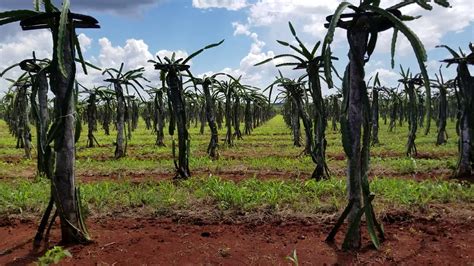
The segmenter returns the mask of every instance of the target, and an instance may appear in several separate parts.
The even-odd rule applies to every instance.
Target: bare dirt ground
[[[395,265],[405,264],[412,265],[472,265],[474,261],[474,225],[470,219],[465,220],[445,218],[439,220],[394,213],[385,215],[383,220],[387,238],[380,251],[376,251],[363,231],[363,247],[358,253],[344,253],[340,249],[345,227],[336,238],[336,243],[331,245],[323,242],[332,225],[331,220],[297,219],[283,219],[272,221],[255,220],[244,222],[224,223],[195,219],[159,218],[116,218],[110,217],[88,220],[89,229],[95,242],[91,244],[66,247],[74,256],[61,261],[63,265],[137,265],[141,264],[180,265],[246,265],[250,264],[269,265],[289,265],[289,261],[284,258],[296,250],[300,265],[390,264]],[[59,232],[57,224],[47,245],[36,250],[32,249],[32,238],[35,234],[37,223],[30,220],[4,219],[0,224],[0,265],[21,265],[33,263],[49,247],[59,243]]]
[[[249,169],[243,170],[239,169],[233,170],[226,170],[210,171],[202,169],[197,169],[192,171],[192,176],[202,177],[206,177],[210,175],[218,176],[224,180],[231,180],[236,182],[240,182],[250,177],[254,177],[261,180],[268,180],[272,179],[285,180],[307,180],[311,177],[311,172],[298,172],[270,170],[257,170]],[[156,181],[171,180],[174,175],[174,171],[166,171],[161,170],[157,171],[126,171],[107,173],[102,174],[93,172],[84,171],[76,174],[77,179],[81,182],[87,183],[92,182],[107,181],[128,181],[138,183],[149,181]],[[369,179],[376,177],[408,179],[420,181],[427,180],[450,180],[453,173],[451,169],[436,169],[425,172],[421,172],[401,174],[393,170],[387,170],[380,168],[374,168],[369,174]],[[0,176],[0,180],[11,180],[19,177],[32,180],[35,179],[35,171],[26,169],[13,176]],[[344,169],[330,169],[333,176],[343,176],[346,174]],[[461,179],[471,183],[474,179],[472,176]]]

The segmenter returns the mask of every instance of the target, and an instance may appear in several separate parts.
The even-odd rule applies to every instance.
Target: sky
[[[93,16],[99,21],[101,28],[77,30],[85,59],[102,68],[119,68],[124,61],[126,70],[144,66],[146,70],[146,77],[152,82],[146,85],[159,85],[159,74],[148,61],[156,56],[170,56],[174,51],[178,57],[184,57],[206,45],[226,39],[221,46],[206,51],[191,60],[191,71],[195,76],[223,72],[242,77],[242,83],[263,88],[269,85],[279,73],[273,62],[255,67],[255,63],[282,53],[292,53],[288,48],[278,44],[276,39],[295,43],[288,27],[288,21],[292,22],[301,40],[309,47],[324,39],[327,31],[324,27],[325,17],[332,14],[341,1],[335,0],[133,0],[71,0],[71,11]],[[431,77],[439,70],[440,60],[450,56],[445,49],[434,48],[441,43],[467,51],[469,42],[474,41],[474,0],[450,0],[452,8],[445,8],[435,5],[432,11],[426,11],[415,5],[403,8],[402,13],[409,15],[422,15],[419,19],[407,23],[423,42],[428,54],[427,66]],[[47,30],[22,31],[17,22],[0,27],[0,72],[7,67],[26,58],[30,58],[34,50],[38,58],[52,57],[51,33]],[[394,87],[400,77],[399,64],[410,68],[416,74],[419,70],[413,51],[408,41],[400,33],[397,45],[396,68],[390,69],[390,48],[392,29],[379,35],[375,52],[366,66],[367,79],[378,72],[383,85]],[[333,54],[340,59],[335,64],[341,74],[347,62],[348,47],[344,31],[338,28],[333,45]],[[88,76],[84,75],[78,66],[77,80],[88,88],[105,84],[100,71],[90,70]],[[0,0],[0,11],[19,9],[32,9],[32,0]],[[296,78],[305,73],[281,66],[282,73],[289,78]],[[10,83],[4,79],[0,79],[0,97],[7,89]],[[447,69],[443,67],[446,79],[455,76],[455,66]],[[4,75],[9,78],[16,78],[22,73],[18,68]],[[381,7],[388,7],[401,1],[381,0]],[[324,88],[324,94],[335,93],[334,89]],[[353,4],[358,4],[359,0],[350,0]]]

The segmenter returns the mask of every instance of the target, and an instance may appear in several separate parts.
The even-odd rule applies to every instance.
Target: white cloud
[[[92,39],[88,37],[88,36],[83,33],[80,33],[78,36],[79,44],[80,42],[81,49],[83,52],[88,51],[86,50],[90,48],[92,41]]]
[[[155,83],[159,81],[159,71],[155,70],[153,65],[146,61],[157,58],[150,52],[149,47],[144,40],[132,39],[127,39],[123,46],[114,44],[107,38],[103,37],[96,42],[86,35],[81,33],[78,37],[84,52],[98,44],[100,48],[98,57],[86,57],[86,60],[103,69],[108,68],[119,68],[122,62],[124,62],[124,71],[135,69],[141,67],[145,67],[145,77]],[[47,30],[38,32],[21,32],[9,38],[8,41],[0,43],[0,71],[11,65],[31,56],[33,49],[36,53],[37,58],[52,58],[52,46],[51,33]],[[82,69],[78,64],[76,79],[83,85],[89,88],[107,84],[103,81],[107,76],[102,76],[101,72],[88,67],[88,75],[84,74]],[[15,68],[8,73],[5,77],[16,78],[21,74],[20,68]],[[158,55],[171,57],[173,51],[161,50],[153,54]],[[5,79],[0,79],[0,91],[5,91],[9,84]],[[184,58],[188,56],[187,52],[179,49],[176,53],[177,58]]]
[[[326,33],[324,26],[326,16],[332,14],[340,1],[336,0],[319,1],[309,0],[257,0],[251,1],[239,0],[235,1],[225,0],[193,0],[193,6],[201,9],[220,8],[231,10],[245,9],[247,17],[241,21],[232,22],[233,35],[237,37],[246,36],[250,41],[248,52],[243,55],[237,66],[221,69],[235,76],[243,75],[243,83],[264,87],[272,81],[276,73],[275,61],[254,68],[254,64],[282,52],[292,52],[286,47],[281,47],[275,43],[276,39],[292,41],[287,22],[292,21],[302,41],[310,47],[317,41],[323,39]],[[474,19],[471,0],[452,1],[453,8],[448,9],[437,6],[430,13],[414,5],[403,9],[404,13],[411,15],[423,15],[422,18],[408,24],[424,43],[429,52],[449,32],[462,32]],[[158,73],[147,60],[154,59],[154,55],[171,56],[172,52],[167,50],[151,51],[145,40],[129,39],[124,44],[114,44],[107,38],[94,40],[81,33],[79,39],[84,50],[90,53],[93,46],[99,44],[99,54],[95,57],[88,57],[89,61],[101,67],[111,67],[118,68],[123,61],[127,70],[145,65],[147,72],[146,76],[157,82]],[[9,65],[31,56],[33,49],[37,52],[37,57],[51,57],[52,42],[50,32],[46,31],[36,32],[20,32],[18,25],[8,25],[3,27],[0,37],[0,71]],[[379,36],[374,58],[367,66],[367,73],[375,74],[378,70],[381,79],[391,86],[396,85],[397,73],[386,69],[389,64],[389,55],[391,32],[387,31]],[[338,29],[335,38],[334,49],[335,55],[345,62],[347,52],[345,31]],[[412,48],[400,33],[397,48],[397,65],[408,59],[403,55],[412,55]],[[101,83],[104,78],[99,71],[90,70],[90,76],[83,76],[78,65],[78,80],[90,85]],[[101,10],[107,9],[107,3],[87,0],[74,3],[79,8]],[[1,0],[0,9],[17,7],[25,3],[14,0]],[[123,0],[117,0],[109,8],[115,10],[126,10],[132,7]],[[302,72],[292,71],[289,67],[281,70],[290,78],[298,77]],[[430,58],[428,65],[430,72],[437,71],[438,62]],[[158,0],[139,0],[139,6],[149,5],[162,1]],[[188,52],[179,50],[176,57],[187,57]],[[381,3],[386,7],[398,1],[388,0]],[[4,89],[6,82],[0,79],[0,90]],[[18,72],[11,72],[11,77],[17,76]],[[359,0],[350,0],[357,5]],[[377,58],[375,54],[382,55]],[[467,45],[458,44],[463,47]]]
[[[0,42],[6,42],[11,41],[12,38],[20,32],[21,32],[20,26],[16,23],[9,23],[11,24],[2,25],[1,28],[2,34],[0,34]]]
[[[367,80],[371,77],[375,77],[375,76],[378,72],[380,82],[383,86],[392,87],[397,87],[398,83],[398,81],[401,77],[398,73],[394,72],[394,71],[383,68],[378,68],[373,71],[367,75]]]
[[[103,37],[98,40],[100,48],[98,59],[93,57],[89,60],[97,66],[103,69],[110,68],[118,69],[123,61],[124,65],[124,71],[128,71],[136,68],[145,67],[145,72],[144,76],[148,79],[156,83],[159,78],[159,72],[155,70],[152,64],[147,62],[149,59],[154,59],[153,54],[149,51],[149,47],[144,40],[132,39],[127,39],[123,46],[115,45],[107,38]],[[88,76],[83,74],[82,69],[78,68],[77,79],[80,83],[89,88],[94,86],[107,85],[103,80],[109,77],[107,76],[103,76],[101,72],[89,68]],[[148,84],[145,81],[142,85]]]
[[[186,51],[180,50],[175,51],[165,50],[160,50],[154,55],[158,55],[162,60],[165,57],[172,58],[173,53],[175,53],[175,58],[177,59],[182,58],[184,59],[188,57],[188,53]],[[192,65],[192,60],[186,63],[189,65]]]
[[[32,57],[32,52],[35,51],[38,58],[46,57],[51,56],[52,44],[52,39],[50,31],[40,31],[35,33],[31,32],[21,32],[18,34],[8,42],[0,43],[0,57],[2,60],[2,66],[9,65],[16,63],[24,59]]]
[[[242,81],[247,84],[262,87],[267,86],[276,71],[273,62],[256,68],[254,65],[268,58],[271,58],[275,56],[274,52],[272,51],[263,52],[262,50],[266,43],[260,40],[258,34],[249,30],[249,25],[245,25],[237,22],[233,22],[232,25],[234,29],[234,36],[240,35],[244,35],[248,37],[252,40],[248,54],[241,59],[238,69],[225,69],[222,71],[229,71],[234,76],[242,76]]]
[[[474,13],[472,12],[473,4],[472,0],[459,0],[457,1],[451,1],[452,8],[443,8],[435,5],[432,11],[429,11],[422,9],[415,5],[408,6],[407,8],[402,9],[402,12],[407,15],[414,16],[421,15],[422,17],[416,20],[405,22],[420,39],[424,45],[427,51],[434,49],[436,45],[440,44],[441,40],[447,33],[451,32],[456,33],[461,32],[474,21]],[[381,34],[378,39],[377,49],[376,52],[387,53],[390,51],[390,44],[392,37],[392,31],[390,30]],[[407,55],[412,54],[413,49],[407,39],[399,32],[399,38],[397,42],[397,52],[401,55]]]
[[[291,19],[299,17],[307,20],[320,15],[324,20],[324,17],[332,13],[338,5],[339,1],[335,0],[320,1],[308,0],[301,0],[297,1],[287,0],[260,0],[250,7],[250,11],[249,20],[251,24],[261,26],[267,26],[277,22],[286,22]]]
[[[25,59],[31,58],[34,51],[37,58],[52,58],[52,40],[51,33],[45,29],[41,31],[31,32],[19,32],[16,34],[11,36],[5,41],[0,43],[0,72],[1,72],[8,67]],[[5,74],[5,77],[16,79],[23,71],[17,67]],[[0,91],[5,91],[9,84],[6,80],[0,78]]]
[[[243,34],[249,36],[251,33],[248,28],[250,27],[247,25],[242,24],[238,22],[233,22],[232,25],[234,29],[234,33],[233,34],[234,36]]]
[[[281,28],[287,21],[291,21],[299,25],[303,32],[320,39],[324,38],[326,31],[324,25],[326,16],[331,15],[335,10],[340,1],[336,0],[319,1],[309,0],[301,0],[297,1],[289,0],[258,0],[256,3],[251,5],[249,9],[248,23],[244,29],[250,31],[252,27],[259,27],[263,26],[273,28],[276,33],[281,33]],[[411,22],[406,22],[410,27],[420,38],[425,45],[427,50],[433,49],[435,45],[439,44],[442,37],[449,32],[460,32],[472,22],[474,21],[474,12],[472,12],[472,0],[458,0],[452,2],[452,8],[445,8],[435,5],[432,11],[427,11],[416,5],[411,5],[402,9],[403,13],[409,15],[422,15],[422,18]],[[390,49],[391,31],[379,35],[379,40],[377,52],[387,53]],[[412,50],[407,40],[400,34],[400,41],[398,45],[398,51],[404,55],[408,53]],[[345,32],[341,30],[337,30],[335,40],[336,42],[345,40]],[[394,0],[389,0],[382,3],[384,7],[388,7],[399,2]],[[353,0],[349,0],[357,5],[359,1]]]
[[[113,46],[109,39],[105,38],[99,39],[99,44],[101,48],[99,58],[100,65],[104,67],[111,67],[118,68],[123,61],[125,68],[130,69],[150,65],[146,60],[153,59],[153,55],[149,52],[149,48],[147,44],[142,40],[132,39],[128,39],[123,47],[121,46]]]
[[[293,23],[300,38],[306,44],[311,47],[319,40],[323,39],[327,33],[323,23],[327,23],[326,16],[331,15],[339,4],[339,0],[316,1],[312,0],[258,0],[249,6],[248,16],[244,23],[238,21],[233,23],[234,35],[245,35],[250,37],[256,28],[261,32],[266,32],[264,40],[273,44],[275,39],[292,40],[287,24],[289,20]],[[444,8],[434,4],[433,11],[427,11],[416,5],[411,5],[402,9],[403,14],[415,16],[422,15],[420,19],[406,23],[419,37],[429,53],[449,32],[461,32],[474,21],[474,14],[472,10],[472,0],[459,0],[450,2],[454,8]],[[368,72],[372,70],[380,72],[381,80],[392,86],[397,86],[398,73],[385,69],[389,64],[390,56],[390,46],[392,30],[380,34],[375,54],[386,56],[386,61],[379,60],[367,65]],[[258,45],[254,38],[250,52],[242,59],[240,69],[252,63],[257,59],[265,57],[265,52],[272,52],[272,48],[278,51],[279,47],[272,46],[265,51],[264,45]],[[413,54],[413,49],[404,36],[400,32],[397,47],[396,65],[403,62],[404,66],[409,60],[416,62],[412,57],[405,57]],[[337,57],[344,58],[347,51],[346,31],[338,29],[335,34],[335,39],[333,45],[333,51]],[[383,7],[388,7],[399,2],[398,0],[388,0],[382,3]],[[431,73],[435,69],[434,65],[438,65],[431,58],[432,62],[428,65]],[[248,69],[255,77],[260,72]],[[348,0],[356,5],[360,4],[358,0]],[[265,80],[269,81],[270,77],[261,76]],[[416,65],[413,65],[414,69],[418,70]],[[289,71],[288,75],[295,75]],[[273,64],[267,64],[270,68]]]
[[[223,8],[229,10],[235,11],[243,8],[247,6],[247,4],[246,0],[193,0],[192,3],[193,7],[201,9],[218,8]]]
[[[276,54],[273,50],[264,51],[266,43],[260,39],[257,33],[250,31],[251,25],[249,24],[242,24],[238,22],[233,22],[232,25],[234,29],[234,36],[243,35],[249,37],[252,41],[248,54],[241,59],[238,69],[225,69],[221,71],[228,71],[235,76],[239,76],[242,75],[242,81],[243,83],[259,87],[264,88],[273,82],[276,75],[278,75],[278,69],[274,66],[287,60],[283,58],[280,58],[259,66],[254,65],[268,58],[273,58]],[[300,70],[298,71],[292,70],[292,68],[287,67],[279,69],[281,70],[285,77],[295,79],[302,75],[305,72]],[[293,54],[293,51],[289,52]]]

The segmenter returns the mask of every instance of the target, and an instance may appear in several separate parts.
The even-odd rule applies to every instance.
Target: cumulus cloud
[[[8,38],[8,41],[0,43],[0,72],[1,72],[8,67],[25,59],[32,57],[32,53],[35,52],[37,58],[52,58],[52,40],[51,33],[45,29],[34,33],[32,32],[20,32],[13,36]],[[17,77],[23,72],[17,67],[8,72],[5,76],[6,77],[15,79]],[[0,91],[5,91],[9,84],[10,83],[0,78]]]
[[[441,40],[447,33],[451,32],[456,33],[461,32],[474,21],[474,13],[472,11],[472,0],[459,0],[455,2],[452,1],[452,8],[442,8],[435,5],[432,11],[429,11],[422,9],[415,5],[402,9],[402,13],[412,16],[422,15],[422,17],[416,20],[405,22],[418,36],[428,51],[434,49],[436,45],[440,44]],[[390,49],[391,36],[392,32],[391,31],[383,32],[379,38],[376,52],[387,53]],[[403,55],[411,54],[413,50],[407,39],[400,33],[397,45],[397,52]]]
[[[340,1],[334,0],[321,1],[305,0],[296,1],[286,0],[260,0],[253,4],[250,8],[249,20],[251,24],[259,26],[267,26],[277,22],[283,21],[285,22],[292,18],[301,17],[306,20],[316,16],[324,17],[333,12]]]
[[[88,50],[91,47],[92,39],[90,38],[86,35],[82,33],[78,35],[78,39],[81,47],[81,50],[84,52]]]
[[[35,33],[30,32],[22,34],[18,34],[15,39],[10,41],[11,42],[0,43],[0,58],[2,58],[2,65],[10,65],[18,62],[24,59],[32,56],[32,52],[35,51],[38,58],[51,56],[52,44],[52,39],[50,31],[40,31]]]
[[[229,10],[235,11],[243,8],[247,6],[247,4],[246,0],[193,0],[192,3],[193,7],[201,9],[219,8],[223,8]]]
[[[245,25],[238,22],[233,22],[232,25],[234,29],[234,36],[243,35],[249,37],[252,41],[248,54],[241,59],[238,69],[225,69],[222,71],[227,71],[236,76],[242,76],[242,80],[253,85],[262,87],[268,85],[273,74],[276,70],[273,62],[260,67],[255,67],[254,65],[268,58],[271,58],[275,56],[274,51],[268,51],[266,52],[262,51],[266,43],[260,40],[258,34],[249,30],[249,25]]]
[[[250,45],[249,51],[241,60],[237,69],[226,68],[221,71],[237,76],[242,76],[242,82],[246,84],[253,85],[262,88],[264,88],[274,81],[274,77],[278,75],[278,69],[274,66],[287,60],[283,58],[280,58],[259,66],[254,65],[268,58],[272,58],[277,54],[272,50],[264,51],[266,43],[262,41],[257,33],[250,30],[252,26],[249,19],[249,23],[244,24],[237,22],[233,22],[232,25],[234,29],[234,36],[245,35],[252,41]],[[302,75],[305,71],[296,71],[291,68],[283,68],[279,70],[285,75],[283,76],[294,79]]]
[[[156,55],[162,57],[166,56],[171,57],[173,52],[168,50],[160,50],[156,52],[151,52],[149,47],[145,41],[140,39],[127,39],[124,44],[115,44],[105,37],[101,38],[96,41],[89,37],[82,32],[78,37],[84,53],[95,45],[99,46],[98,56],[86,56],[86,60],[103,69],[108,68],[119,68],[123,61],[125,71],[141,67],[145,68],[145,77],[153,82],[149,85],[157,85],[159,78],[159,71],[155,70],[153,64],[146,62],[151,59],[156,59]],[[36,32],[20,32],[4,42],[0,43],[0,72],[9,66],[31,56],[35,50],[37,58],[52,58],[52,45],[51,33],[47,30]],[[80,83],[86,87],[91,88],[94,86],[107,85],[103,80],[108,76],[103,76],[102,72],[89,68],[88,75],[84,74],[82,68],[78,66],[76,78]],[[6,77],[15,78],[21,74],[20,68],[15,68],[6,75]],[[177,58],[187,58],[188,52],[183,50],[175,51]],[[0,91],[5,91],[9,84],[5,79],[0,79]]]
[[[272,44],[275,39],[282,39],[284,35],[290,37],[287,22],[291,21],[296,28],[302,41],[311,40],[308,46],[312,47],[313,43],[324,38],[327,31],[324,26],[326,22],[326,16],[331,15],[339,4],[339,0],[316,1],[312,0],[302,0],[298,1],[288,0],[258,0],[248,6],[248,15],[244,23],[240,22],[231,23],[234,29],[234,35],[245,35],[250,37],[255,28],[266,32],[264,41],[270,39]],[[419,37],[424,44],[428,53],[449,33],[461,32],[474,21],[474,14],[472,10],[472,0],[459,0],[452,3],[453,8],[445,8],[435,5],[432,11],[427,11],[416,5],[411,5],[402,9],[402,13],[413,16],[422,15],[420,19],[406,23]],[[387,69],[381,60],[367,66],[368,71],[380,72],[381,79],[393,86],[397,85],[397,73]],[[406,63],[407,56],[413,53],[411,45],[403,35],[399,33],[399,39],[397,43],[397,63]],[[380,34],[375,54],[385,56],[389,60],[390,45],[392,30]],[[335,35],[335,40],[333,44],[333,51],[338,56],[347,53],[346,31],[338,29]],[[254,39],[252,46],[258,49],[246,55],[241,61],[241,65],[247,65],[246,61],[251,61],[266,52],[263,46],[258,46]],[[382,3],[383,7],[389,7],[401,1],[398,0],[388,0]],[[431,73],[438,64],[431,62],[428,66]],[[358,0],[348,0],[356,5],[360,4]],[[284,33],[283,29],[287,30],[288,34]]]
[[[188,57],[189,56],[187,52],[182,50],[172,51],[168,50],[164,49],[166,50],[161,50],[156,53],[155,55],[160,57],[162,59],[165,57],[172,58],[173,53],[175,53],[175,58],[177,59],[182,58],[184,59]],[[192,65],[192,60],[187,62],[188,65]]]
[[[291,40],[287,22],[292,21],[301,39],[311,48],[315,42],[323,39],[327,31],[324,27],[325,17],[333,13],[340,1],[336,0],[319,1],[309,0],[259,0],[251,1],[239,0],[235,1],[225,0],[192,0],[193,7],[202,9],[219,8],[230,10],[238,10],[245,9],[247,17],[240,21],[233,22],[232,26],[234,38],[250,38],[248,53],[244,54],[236,67],[221,69],[235,76],[243,76],[244,83],[265,87],[277,73],[274,61],[258,67],[253,67],[255,63],[274,56],[280,47],[275,46],[275,39]],[[411,15],[422,15],[422,18],[407,24],[418,34],[429,52],[448,32],[461,32],[474,21],[474,15],[472,11],[472,0],[459,0],[452,2],[453,8],[446,9],[437,6],[430,12],[413,5],[403,9],[404,13]],[[148,78],[155,78],[159,75],[147,61],[157,55],[170,57],[172,52],[167,50],[151,51],[144,40],[130,39],[121,44],[113,44],[107,37],[95,41],[81,33],[79,39],[84,50],[89,52],[94,45],[99,45],[99,54],[95,57],[86,56],[93,63],[101,67],[119,67],[121,62],[125,62],[125,69],[129,69],[146,66]],[[50,57],[52,45],[50,31],[33,32],[19,32],[19,25],[8,25],[3,27],[0,37],[0,71],[9,65],[30,56],[34,48],[38,57]],[[119,13],[126,10],[132,13],[144,7],[162,2],[164,0],[145,0],[131,1],[119,0],[111,2],[105,1],[82,0],[73,2],[73,9],[105,10]],[[367,66],[367,73],[379,72],[380,78],[392,86],[398,74],[384,67],[388,66],[391,32],[387,31],[379,36],[375,54],[387,55],[386,61],[376,57]],[[333,50],[340,59],[347,53],[347,46],[342,49],[338,46],[346,43],[344,30],[337,30]],[[0,10],[23,8],[31,8],[31,2],[14,0],[1,0]],[[91,70],[91,75],[87,77],[79,72],[78,79],[87,84],[95,84],[103,79],[100,72]],[[400,33],[397,54],[402,56],[413,52],[409,44]],[[289,77],[296,77],[302,73],[285,68],[283,73]],[[427,64],[431,72],[437,69],[437,62],[432,59]],[[386,7],[400,1],[388,0],[381,3]],[[177,51],[177,57],[184,57],[188,55],[186,51]],[[0,81],[0,86],[4,87],[6,81]],[[349,0],[358,5],[358,0]]]
[[[153,59],[153,56],[149,49],[148,45],[143,40],[131,39],[127,39],[124,46],[113,46],[110,40],[104,37],[104,38],[99,39],[100,50],[99,61],[101,66],[108,67],[118,67],[123,61],[126,68],[133,68],[145,66],[150,65],[146,60]]]
[[[249,25],[245,25],[238,22],[233,22],[232,25],[234,29],[234,33],[233,34],[234,36],[243,34],[248,36],[252,34],[251,33],[249,30]]]
[[[319,1],[307,0],[294,1],[290,0],[260,0],[250,6],[249,11],[247,30],[249,30],[253,27],[268,27],[275,28],[279,31],[282,25],[288,21],[296,22],[302,26],[303,32],[315,37],[322,39],[326,33],[324,26],[326,22],[325,17],[332,14],[335,10],[340,1],[336,0]],[[422,15],[422,18],[411,22],[406,22],[420,38],[428,50],[434,48],[445,34],[449,32],[460,32],[474,21],[474,14],[472,11],[472,0],[459,0],[452,3],[453,8],[445,8],[435,5],[432,11],[427,11],[416,5],[411,5],[402,9],[403,13],[409,15]],[[389,51],[390,47],[391,34],[388,31],[380,36],[377,52],[385,53]],[[411,51],[411,47],[407,40],[400,35],[400,41],[398,45],[398,51],[404,55]],[[345,34],[341,29],[336,32],[336,42],[344,40]],[[388,7],[399,2],[395,0],[388,0],[382,3],[384,7]],[[360,1],[352,0],[348,0],[356,5]],[[449,26],[445,25],[448,20]]]
[[[378,68],[373,71],[367,75],[368,78],[373,77],[378,73],[380,82],[383,86],[392,87],[397,87],[398,83],[398,79],[400,79],[401,78],[399,74],[391,70],[384,68]]]
[[[153,54],[149,51],[149,47],[144,40],[134,39],[128,39],[123,46],[119,45],[115,45],[107,38],[104,37],[97,40],[100,47],[98,58],[92,57],[89,61],[102,69],[111,68],[118,69],[123,62],[124,64],[124,71],[128,71],[136,68],[145,67],[145,72],[144,76],[155,83],[149,85],[155,85],[155,84],[159,78],[159,73],[154,69],[153,65],[147,62],[149,60],[154,58]],[[103,76],[101,72],[94,70],[89,70],[89,75],[85,75],[79,67],[78,69],[77,80],[82,84],[87,87],[102,85],[107,85],[103,80],[109,77],[107,76]]]

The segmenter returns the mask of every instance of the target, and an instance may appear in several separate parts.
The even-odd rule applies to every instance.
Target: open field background
[[[220,146],[220,160],[211,161],[205,153],[209,140],[209,131],[207,127],[204,135],[199,135],[199,128],[190,126],[191,148],[190,167],[195,177],[206,176],[210,173],[226,179],[239,179],[253,177],[260,179],[278,178],[282,179],[305,178],[312,172],[314,166],[308,156],[301,156],[302,148],[293,147],[290,132],[286,127],[281,116],[277,116],[256,130],[249,136],[244,136],[244,140],[235,140],[235,147]],[[76,171],[79,181],[89,181],[91,176],[96,180],[138,178],[155,180],[160,179],[170,179],[174,171],[171,149],[171,139],[167,135],[165,142],[168,147],[158,147],[154,145],[155,135],[144,127],[144,123],[140,123],[138,129],[134,132],[128,146],[128,158],[113,160],[115,134],[113,130],[110,136],[106,136],[100,131],[95,135],[102,147],[86,148],[86,126],[84,125],[82,135],[77,146]],[[382,121],[380,132],[381,144],[371,148],[371,177],[402,177],[420,179],[443,179],[450,175],[457,162],[457,139],[454,122],[450,122],[447,129],[449,137],[447,145],[435,146],[436,128],[431,129],[431,134],[424,136],[421,128],[416,140],[418,155],[415,159],[406,157],[405,150],[407,132],[407,122],[401,127],[395,128],[394,132],[388,132],[387,126]],[[35,175],[35,160],[23,160],[23,150],[15,148],[15,139],[9,134],[5,122],[0,120],[0,179],[19,178],[32,179]],[[328,163],[334,177],[345,175],[345,156],[342,149],[340,133],[327,129],[327,151]],[[35,130],[32,128],[33,138]],[[221,131],[221,137],[225,134]]]
[[[106,238],[114,231],[149,234],[158,230],[183,234],[210,232],[213,237],[200,236],[201,249],[188,253],[184,243],[174,251],[184,250],[187,256],[209,252],[208,257],[195,257],[196,262],[224,263],[229,262],[287,264],[283,257],[295,249],[300,250],[300,260],[311,262],[312,246],[326,250],[328,263],[364,261],[369,262],[376,258],[382,262],[402,262],[424,254],[418,261],[428,263],[440,258],[429,254],[437,254],[435,242],[443,249],[450,245],[457,253],[442,252],[448,262],[455,256],[461,264],[472,262],[474,227],[472,223],[474,215],[474,190],[471,184],[448,179],[456,164],[457,140],[453,121],[448,124],[448,144],[441,146],[435,146],[436,134],[434,127],[426,137],[420,132],[416,140],[418,156],[412,159],[405,156],[407,125],[397,127],[394,132],[388,132],[387,126],[381,122],[380,137],[381,144],[371,148],[371,190],[375,193],[374,208],[387,228],[388,242],[381,253],[375,253],[370,247],[358,257],[342,256],[337,249],[330,248],[322,241],[346,203],[345,194],[345,160],[339,132],[327,130],[327,152],[328,162],[333,178],[319,182],[308,179],[314,166],[309,157],[301,154],[303,148],[293,147],[290,132],[285,125],[279,114],[244,139],[235,141],[235,147],[219,147],[220,160],[210,160],[205,153],[209,139],[209,129],[201,136],[197,127],[191,126],[191,150],[190,167],[193,178],[176,184],[172,182],[174,171],[170,137],[166,136],[167,147],[154,147],[155,135],[141,123],[129,142],[127,158],[113,160],[115,131],[106,137],[100,130],[95,136],[102,147],[86,148],[85,127],[77,148],[76,174],[81,190],[84,209],[91,224],[92,237],[97,236],[96,249],[113,242],[121,243],[118,239]],[[13,244],[33,236],[36,225],[49,197],[49,181],[35,176],[36,160],[24,160],[22,149],[15,149],[15,139],[9,135],[5,122],[0,121],[0,235],[11,240],[0,246],[0,251],[8,250]],[[109,250],[87,257],[87,247],[73,249],[76,258],[90,258],[92,262],[104,261],[113,262],[113,252]],[[10,261],[16,256],[28,260],[35,257],[12,251],[0,255],[0,261]],[[262,249],[251,251],[234,246],[243,245],[249,241],[261,242]],[[232,239],[240,235],[247,240],[232,244]],[[442,232],[451,232],[451,239],[437,236]],[[267,235],[277,247],[264,244]],[[12,231],[9,227],[24,228],[21,234]],[[137,235],[133,241],[151,241]],[[279,230],[287,231],[280,242]],[[426,251],[421,250],[429,243],[434,244]],[[173,261],[170,257],[167,261],[179,264],[179,257]],[[402,248],[394,254],[393,247]],[[426,236],[437,235],[436,239]]]

